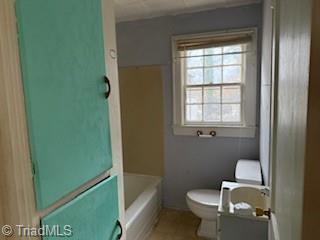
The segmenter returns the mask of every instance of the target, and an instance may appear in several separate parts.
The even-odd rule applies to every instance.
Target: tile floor
[[[198,240],[203,239],[196,236],[196,232],[198,227],[200,223],[200,219],[190,212],[186,211],[181,211],[170,209],[163,209],[160,214],[159,220],[150,236],[149,240]]]

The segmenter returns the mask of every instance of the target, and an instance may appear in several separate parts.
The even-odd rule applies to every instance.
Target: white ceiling
[[[128,21],[149,18],[167,15],[173,15],[181,13],[193,12],[223,7],[227,7],[243,5],[260,2],[260,0],[114,0],[115,4],[116,13],[116,17],[118,22],[123,21]]]

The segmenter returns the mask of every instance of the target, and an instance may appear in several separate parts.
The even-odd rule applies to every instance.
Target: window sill
[[[208,134],[212,131],[216,131],[216,136],[214,137],[227,137],[254,138],[256,133],[256,127],[240,126],[214,126],[210,127],[204,126],[188,126],[175,125],[173,128],[174,135],[190,136],[194,136],[198,137],[197,135],[197,131],[201,130],[204,134]]]

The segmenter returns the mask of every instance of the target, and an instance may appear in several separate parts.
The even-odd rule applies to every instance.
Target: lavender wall
[[[163,95],[164,99],[165,131],[165,163],[164,192],[163,196],[164,206],[182,209],[186,208],[185,195],[188,190],[199,188],[207,188],[220,189],[220,185],[223,180],[234,180],[234,170],[237,160],[242,158],[249,159],[259,159],[259,141],[258,130],[256,137],[251,139],[239,138],[226,138],[202,139],[192,136],[173,136],[172,126],[173,118],[171,56],[171,36],[175,35],[195,33],[238,28],[256,27],[261,35],[262,8],[260,3],[246,6],[231,8],[225,8],[202,12],[135,21],[117,23],[117,41],[120,67],[150,65],[162,65],[164,89]],[[261,49],[260,39],[257,48]],[[258,104],[260,98],[258,93]],[[258,56],[260,60],[260,50]]]

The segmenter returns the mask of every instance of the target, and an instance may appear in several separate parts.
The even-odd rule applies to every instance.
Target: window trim
[[[178,35],[172,37],[172,67],[173,89],[173,133],[176,135],[192,135],[197,136],[197,131],[200,130],[206,134],[213,130],[216,131],[216,136],[221,137],[235,137],[254,138],[256,134],[256,128],[257,130],[256,121],[257,111],[252,111],[252,109],[257,109],[257,74],[257,28],[244,28],[240,29],[236,29],[224,31],[211,32],[196,34]],[[241,111],[242,119],[240,124],[236,123],[231,123],[227,125],[224,123],[214,123],[188,124],[184,122],[184,112],[185,105],[184,100],[185,98],[183,89],[185,88],[184,84],[182,83],[184,71],[181,71],[181,65],[177,55],[178,53],[176,42],[179,40],[203,37],[212,37],[237,33],[235,34],[250,33],[252,36],[251,50],[246,55],[245,70],[243,74],[247,74],[244,79],[251,84],[241,83],[242,91],[242,107]]]

